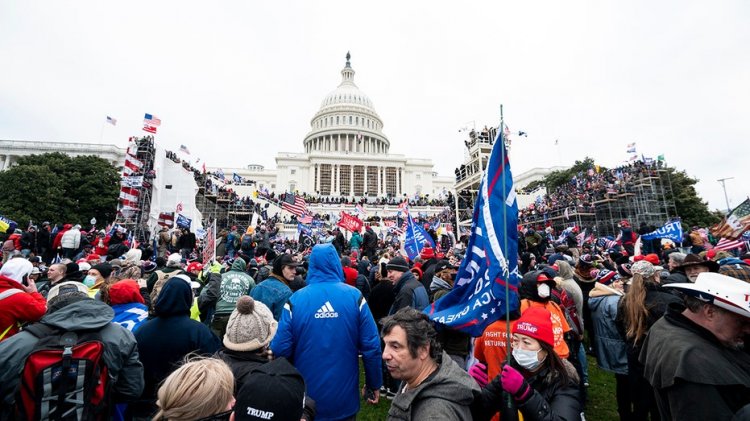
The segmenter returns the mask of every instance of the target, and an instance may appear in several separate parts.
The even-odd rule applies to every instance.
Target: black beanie
[[[401,272],[408,272],[410,269],[408,264],[404,258],[400,256],[397,256],[391,259],[390,259],[386,266],[387,270],[393,270]]]
[[[108,278],[112,272],[113,268],[112,267],[109,263],[101,263],[91,267],[91,269],[93,269],[97,270],[101,274],[104,279]]]
[[[282,254],[274,259],[272,269],[272,273],[278,276],[283,276],[282,271],[284,266],[290,266],[295,267],[300,264],[294,260],[291,254]]]

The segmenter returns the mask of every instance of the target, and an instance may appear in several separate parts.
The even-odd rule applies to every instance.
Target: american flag
[[[286,193],[282,202],[282,209],[287,211],[299,217],[303,215],[306,211],[307,205],[305,201],[301,196],[290,193]]]
[[[313,216],[310,213],[306,212],[305,211],[298,219],[298,221],[303,224],[311,224],[313,220]]]
[[[158,129],[154,126],[150,126],[152,125],[145,124],[142,130],[143,130],[150,133],[156,134],[157,130]]]
[[[169,227],[171,228],[174,224],[174,213],[172,212],[161,212],[159,215],[157,223],[161,226]]]
[[[187,153],[185,154],[190,154],[189,150],[188,149],[185,145],[180,145],[180,152]]]
[[[106,122],[114,126],[116,126],[117,122],[117,119],[113,118],[109,116],[106,117]]]
[[[741,240],[732,240],[725,238],[721,238],[714,248],[717,251],[727,251],[735,249],[744,246],[745,242]]]
[[[156,127],[160,126],[161,122],[161,120],[150,114],[145,114],[144,119],[144,124],[147,125]]]

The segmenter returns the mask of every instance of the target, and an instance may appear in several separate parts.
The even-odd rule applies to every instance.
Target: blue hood
[[[164,317],[182,315],[189,316],[193,298],[191,287],[186,281],[178,277],[174,277],[168,281],[160,292],[155,305],[155,309],[156,315]]]
[[[308,274],[306,280],[308,285],[321,282],[344,282],[344,277],[343,270],[340,259],[336,250],[332,244],[321,244],[313,247],[309,262]]]

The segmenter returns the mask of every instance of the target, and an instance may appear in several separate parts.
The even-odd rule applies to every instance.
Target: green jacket
[[[239,298],[244,295],[249,295],[250,291],[255,287],[255,282],[253,278],[245,272],[246,264],[242,258],[236,258],[233,263],[230,270],[221,275],[221,284],[219,290],[219,297],[216,306],[216,315],[228,315],[233,311]]]

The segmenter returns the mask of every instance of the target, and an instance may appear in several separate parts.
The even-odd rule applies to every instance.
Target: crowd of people
[[[637,181],[645,177],[659,177],[658,172],[654,166],[645,164],[641,161],[637,161],[632,164],[610,169],[592,168],[586,171],[578,172],[566,183],[543,195],[538,195],[535,201],[519,211],[519,222],[524,223],[542,220],[561,215],[567,208],[571,214],[575,211],[580,213],[595,212],[595,202],[615,197],[624,193],[635,193]],[[535,191],[523,191],[520,193],[533,194]]]
[[[583,420],[590,402],[588,354],[614,379],[617,410],[621,420],[746,419],[750,409],[750,352],[742,346],[750,340],[750,255],[696,248],[688,255],[673,247],[636,255],[626,240],[604,246],[579,240],[575,232],[561,241],[542,244],[534,233],[524,232],[519,257],[520,282],[513,313],[489,325],[479,337],[434,324],[422,311],[452,290],[467,247],[466,236],[451,244],[424,245],[416,258],[408,259],[398,246],[379,238],[370,226],[348,238],[340,229],[331,229],[322,240],[303,245],[295,240],[277,241],[274,224],[223,228],[217,237],[216,259],[204,265],[199,258],[199,243],[189,230],[165,228],[157,234],[156,250],[130,242],[125,232],[46,223],[6,235],[0,272],[0,419],[58,419],[77,411],[78,419],[157,420],[284,419],[355,420],[362,404],[374,405],[389,399],[388,420],[510,420]]]

